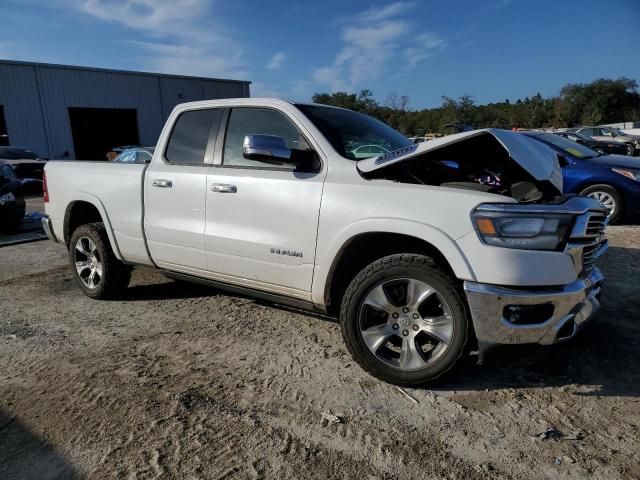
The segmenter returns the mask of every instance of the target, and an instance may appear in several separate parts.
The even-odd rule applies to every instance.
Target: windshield
[[[542,133],[544,134],[528,135],[530,137],[551,145],[576,158],[581,159],[593,158],[599,156],[599,153],[585,146],[567,139],[561,136],[550,133]]]
[[[614,129],[611,130],[615,133],[616,136],[627,136],[628,134],[619,129],[614,128]]]
[[[375,157],[387,152],[414,145],[408,138],[385,124],[369,116],[351,110],[315,105],[296,105],[325,136],[339,154],[347,159],[358,160]]]

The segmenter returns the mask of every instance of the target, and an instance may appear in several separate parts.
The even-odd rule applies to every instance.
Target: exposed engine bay
[[[420,154],[367,173],[360,172],[367,179],[385,179],[403,183],[420,184],[479,191],[512,197],[522,203],[534,203],[552,200],[562,194],[550,182],[537,180],[508,155],[510,154],[493,135],[479,135]]]

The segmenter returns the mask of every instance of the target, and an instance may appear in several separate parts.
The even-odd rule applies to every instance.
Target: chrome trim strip
[[[44,231],[44,232],[48,238],[49,239],[57,243],[59,243],[59,242],[54,233],[51,219],[48,215],[44,215],[41,219],[42,227]]]
[[[484,203],[479,205],[474,211],[479,212],[514,213],[537,214],[556,213],[579,214],[583,214],[589,211],[607,213],[608,211],[604,209],[601,203],[591,198],[580,196],[571,196],[564,202],[560,204],[541,204],[497,203]]]
[[[585,278],[579,279],[572,283],[556,289],[518,289],[466,281],[464,287],[468,302],[476,335],[479,341],[498,344],[513,344],[528,343],[551,344],[571,338],[599,309],[600,305],[599,297],[604,278],[600,270],[594,267]],[[540,305],[551,303],[554,307],[553,316],[536,324],[513,324],[503,317],[504,308],[509,305]],[[562,326],[570,320],[576,324],[572,335],[558,337]]]

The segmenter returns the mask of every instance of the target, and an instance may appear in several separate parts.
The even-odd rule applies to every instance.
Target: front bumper
[[[54,233],[51,219],[48,215],[44,215],[41,220],[42,223],[42,227],[47,237],[51,240],[57,243],[58,241]]]
[[[572,338],[587,321],[593,317],[600,307],[601,288],[605,278],[598,268],[593,268],[587,276],[563,287],[553,288],[539,288],[516,289],[466,281],[464,285],[476,335],[479,342],[498,344],[513,344],[536,343],[547,345]],[[525,312],[525,323],[519,317],[519,312]]]

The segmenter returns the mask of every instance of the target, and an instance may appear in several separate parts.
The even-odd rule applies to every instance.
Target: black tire
[[[623,212],[623,207],[624,207],[621,194],[612,186],[604,184],[598,184],[587,187],[580,192],[580,195],[587,196],[598,199],[599,194],[606,195],[612,198],[615,203],[615,209],[609,216],[609,224],[615,224],[621,219]]]
[[[132,268],[119,261],[114,255],[103,223],[92,223],[80,226],[72,234],[69,245],[69,251],[70,265],[75,279],[85,295],[95,299],[113,299],[119,297],[129,285]],[[89,287],[76,267],[76,262],[85,262],[87,258],[76,247],[81,239],[90,239],[95,246],[96,253],[95,257],[100,263],[102,274],[94,287]]]
[[[347,348],[357,363],[366,371],[375,377],[386,382],[402,385],[417,385],[436,379],[453,368],[466,350],[467,341],[470,335],[470,323],[465,302],[461,293],[453,278],[430,258],[422,255],[412,254],[395,254],[377,260],[366,267],[352,280],[344,295],[341,306],[340,321],[342,335]],[[373,290],[390,282],[401,282],[405,280],[423,282],[434,289],[450,311],[452,332],[450,341],[438,358],[429,362],[423,367],[407,369],[391,365],[372,352],[366,344],[361,333],[361,316],[364,308],[363,303]],[[396,334],[403,344],[409,337],[403,340],[401,335],[407,335],[411,328],[408,322],[412,322],[408,313],[404,320],[402,316],[398,321],[406,321],[407,327],[400,327]],[[385,343],[378,350],[387,348]],[[399,324],[395,324],[392,328],[397,329]],[[425,355],[421,354],[423,361]]]
[[[629,156],[634,156],[635,152],[635,148],[633,144],[632,143],[628,143],[626,144],[627,152],[626,154]]]

